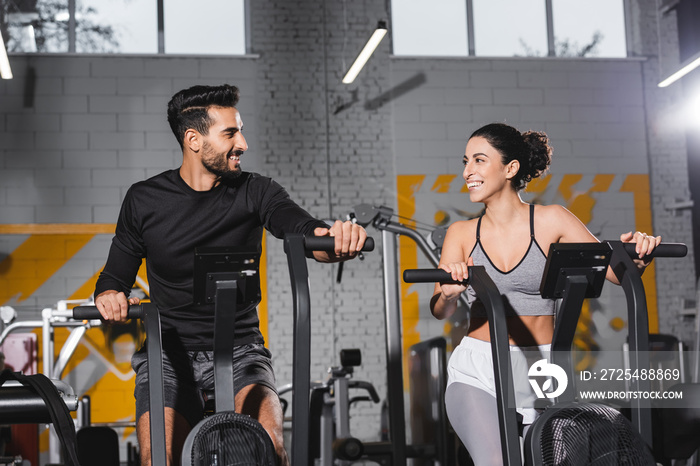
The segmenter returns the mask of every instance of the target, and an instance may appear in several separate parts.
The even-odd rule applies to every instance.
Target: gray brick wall
[[[341,85],[344,59],[348,66],[375,27],[377,19],[385,16],[382,6],[369,3],[348,5],[346,18],[340,1],[327,2],[321,6],[316,2],[300,1],[261,1],[252,3],[253,51],[261,56],[258,69],[257,94],[259,101],[258,127],[265,172],[276,178],[291,191],[293,198],[319,218],[343,218],[357,203],[392,203],[393,167],[389,109],[365,110],[362,103],[389,89],[388,68],[384,66],[388,57],[388,41],[382,45],[356,85]],[[327,366],[338,364],[338,351],[344,348],[361,348],[364,362],[356,377],[373,381],[381,394],[385,392],[386,378],[384,367],[383,318],[381,302],[369,296],[381,294],[380,261],[377,252],[366,255],[368,260],[346,264],[342,284],[334,284],[337,265],[310,264],[313,318],[312,331],[312,379],[325,379]],[[277,291],[270,299],[270,347],[273,352],[279,382],[291,382],[291,297],[285,259],[279,240],[271,239],[268,243],[269,251],[270,289]],[[355,427],[365,419],[365,429],[355,431],[368,438],[376,437],[379,431],[378,408],[354,416]],[[353,89],[358,92],[359,102],[336,114],[337,107],[350,100]],[[343,55],[343,40],[348,46]]]

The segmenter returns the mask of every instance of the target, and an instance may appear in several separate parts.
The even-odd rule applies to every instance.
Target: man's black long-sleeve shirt
[[[164,346],[175,346],[190,350],[211,350],[213,343],[214,313],[212,305],[193,305],[193,281],[194,251],[196,247],[230,246],[243,246],[260,251],[263,227],[279,239],[287,233],[312,234],[315,228],[328,226],[323,222],[315,219],[290,199],[286,191],[270,178],[253,173],[243,172],[239,178],[227,184],[221,183],[209,191],[196,191],[186,184],[176,168],[135,184],[128,190],[123,203],[106,265],[97,282],[95,296],[107,290],[123,291],[128,297],[143,257],[146,261],[151,301],[157,305],[161,315]],[[263,342],[255,304],[236,312],[235,345]]]

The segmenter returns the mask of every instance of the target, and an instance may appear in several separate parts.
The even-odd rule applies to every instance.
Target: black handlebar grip
[[[73,308],[73,318],[77,320],[104,320],[96,306],[77,306]],[[143,313],[143,307],[140,305],[130,305],[126,316],[130,319],[142,318]]]
[[[685,257],[687,254],[687,246],[683,243],[666,243],[662,242],[653,250],[651,254],[644,258],[670,257]],[[633,258],[639,257],[635,250],[635,243],[623,243],[626,252]]]
[[[463,284],[465,283],[453,280],[451,274],[441,269],[406,269],[403,273],[403,278],[406,283],[430,283],[453,284]]]
[[[102,319],[102,317],[96,306],[77,306],[73,308],[73,318],[79,320],[93,320]]]
[[[305,249],[308,251],[323,251],[330,252],[335,249],[335,240],[333,237],[325,236],[315,237],[317,236],[305,236]],[[372,237],[367,237],[363,246],[362,251],[368,252],[374,250],[375,244]]]

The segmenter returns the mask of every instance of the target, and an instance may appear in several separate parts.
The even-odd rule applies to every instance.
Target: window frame
[[[68,53],[76,53],[76,0],[67,0],[69,17],[68,22]],[[158,40],[157,55],[166,55],[165,48],[165,36],[164,32],[165,28],[164,19],[164,4],[165,0],[155,0],[157,4],[157,36]],[[251,33],[250,4],[251,0],[243,0],[244,4],[245,43],[244,48],[246,54],[251,54]]]
[[[474,9],[473,0],[465,0],[466,4],[467,52],[467,57],[477,57],[476,51],[474,28]],[[547,57],[557,57],[556,53],[554,29],[553,10],[553,4],[552,0],[543,0],[545,4],[547,36]],[[633,56],[631,29],[631,19],[630,15],[631,7],[630,0],[622,0],[623,7],[626,47],[626,57]]]

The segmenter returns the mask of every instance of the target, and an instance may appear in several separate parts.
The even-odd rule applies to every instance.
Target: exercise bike
[[[574,381],[570,356],[571,345],[584,298],[599,296],[609,262],[625,293],[628,305],[629,340],[632,369],[648,368],[648,322],[645,296],[640,274],[631,258],[635,255],[634,244],[611,241],[598,244],[552,244],[540,290],[563,298],[557,314],[552,347],[554,362],[564,367],[570,381]],[[631,407],[631,425],[619,415],[591,403],[564,403],[551,405],[530,428],[524,445],[526,465],[558,464],[560,458],[552,458],[551,452],[563,453],[565,464],[596,464],[590,455],[598,455],[604,462],[599,464],[655,464],[649,449],[652,443],[650,406],[647,400],[633,400]],[[485,307],[490,328],[496,396],[504,465],[521,465],[518,423],[515,407],[513,376],[510,365],[505,309],[499,291],[482,266],[471,266],[468,281]],[[590,420],[590,430],[601,424],[617,430],[624,426],[629,440],[621,451],[618,441],[612,445],[579,430],[579,435],[587,435],[588,443],[572,435],[563,435],[561,430],[548,438],[542,432],[554,432],[552,425],[561,425],[561,418],[555,419],[557,412],[569,417],[573,414]],[[445,271],[437,269],[404,270],[404,280],[411,283],[424,282],[455,283]],[[682,257],[688,252],[684,244],[662,244],[654,250],[652,257]],[[577,442],[597,446],[582,453],[568,449]],[[648,390],[648,383],[639,379],[636,390]],[[558,408],[574,409],[569,414]],[[603,431],[603,440],[609,431]],[[548,421],[551,427],[544,427]],[[602,445],[602,451],[596,447]]]
[[[274,466],[276,462],[272,441],[259,423],[248,416],[235,413],[232,364],[234,317],[237,306],[246,306],[258,299],[257,290],[259,252],[228,248],[200,248],[195,252],[194,297],[196,303],[213,303],[215,310],[214,365],[216,394],[214,398],[216,413],[204,419],[190,432],[183,448],[182,465],[209,466],[214,464],[267,465]],[[294,362],[295,393],[306,393],[307,396],[293,396],[293,427],[292,464],[308,464],[308,431],[310,352],[310,305],[305,253],[315,251],[332,251],[336,245],[331,237],[307,237],[291,233],[284,240],[290,266],[295,301]],[[149,404],[153,407],[162,407],[164,402],[162,379],[162,346],[159,312],[153,303],[129,306],[128,318],[141,318],[145,322],[149,378]],[[166,464],[165,421],[162,409],[150,409],[151,460],[154,466]],[[72,310],[74,319],[101,319],[99,312],[95,306],[78,306]],[[363,251],[371,251],[374,246],[372,238],[367,238]]]
[[[196,304],[214,303],[215,324],[214,337],[214,381],[216,389],[215,412],[198,423],[189,434],[183,448],[182,465],[242,464],[273,466],[277,463],[272,441],[267,433],[257,421],[247,416],[235,412],[232,359],[234,343],[233,338],[235,313],[238,306],[247,306],[260,300],[254,281],[258,279],[259,252],[230,248],[200,248],[195,253],[194,288],[194,300]],[[139,318],[145,321],[149,380],[149,405],[156,408],[150,410],[151,461],[154,466],[166,464],[165,430],[164,411],[160,407],[164,406],[161,328],[158,309],[151,302],[129,307],[128,318]],[[78,306],[72,311],[75,319],[100,319],[100,315],[95,306]]]
[[[354,368],[361,365],[361,353],[359,349],[342,349],[340,353],[340,366],[333,366],[328,369],[329,375],[326,381],[312,385],[310,397],[310,452],[310,457],[318,466],[347,465],[362,458],[364,451],[364,443],[350,434],[350,409],[355,403],[364,402],[380,403],[380,398],[373,384],[367,381],[353,379]],[[364,394],[357,395],[358,390]]]
[[[406,441],[406,416],[404,402],[404,371],[403,364],[404,354],[401,311],[401,296],[398,257],[398,237],[409,238],[433,265],[439,264],[439,253],[446,231],[443,227],[433,230],[428,237],[424,237],[413,228],[393,220],[397,216],[390,207],[361,204],[354,207],[349,217],[364,227],[371,226],[381,231],[385,314],[385,331],[387,386],[387,399],[385,440],[365,445],[366,458],[384,465],[405,465],[409,460],[417,464],[451,464],[455,441],[449,429],[444,406],[444,385],[446,377],[445,360],[446,346],[443,341],[422,342],[411,348],[411,359],[416,359],[416,366],[430,367],[430,375],[418,373],[409,373],[409,380],[413,390],[413,382],[419,380],[417,389],[424,397],[418,402],[418,394],[411,393],[411,409],[417,409],[410,414],[412,435],[411,444]],[[465,296],[460,296],[460,300],[466,307],[467,303]],[[430,409],[418,405],[430,403]]]

